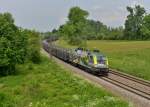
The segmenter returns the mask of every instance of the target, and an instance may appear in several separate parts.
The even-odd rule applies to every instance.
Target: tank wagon
[[[52,43],[49,43],[49,41],[53,42],[51,40],[47,39],[48,40],[44,40],[42,44],[43,44],[43,46],[44,50],[48,52],[50,54],[66,62],[73,64],[73,65],[81,68],[93,74],[100,75],[107,75],[109,71],[108,62],[108,60],[106,56],[102,54],[99,50],[94,50],[92,51],[81,48],[71,49],[64,48],[57,46]],[[56,40],[55,38],[54,40]]]

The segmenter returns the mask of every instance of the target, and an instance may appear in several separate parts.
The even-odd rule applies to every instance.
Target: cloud
[[[50,30],[57,27],[62,24],[63,24],[67,21],[67,17],[69,10],[72,6],[78,6],[88,11],[90,14],[89,18],[92,19],[102,21],[103,23],[114,27],[119,26],[124,24],[125,16],[126,18],[127,14],[126,6],[133,6],[137,4],[143,5],[144,3],[144,7],[150,12],[149,6],[150,2],[150,0],[42,0],[0,0],[0,12],[7,12],[5,11],[11,12],[14,18],[17,25],[20,26],[27,28],[34,28],[41,31],[45,31]]]
[[[144,7],[144,3],[140,0],[133,0],[131,3],[131,7],[134,7],[136,5],[140,5]]]
[[[98,5],[96,5],[92,7],[91,10],[97,10],[102,9],[102,7]]]
[[[117,5],[115,4],[114,8],[113,6],[108,6],[107,9],[105,5],[101,5],[101,6],[96,5],[91,8],[90,15],[90,19],[98,20],[103,22],[103,23],[112,27],[115,27],[120,26],[124,24],[124,22],[126,15],[126,10],[125,6]]]
[[[59,22],[61,24],[63,24],[68,21],[68,18],[66,17],[60,17]]]

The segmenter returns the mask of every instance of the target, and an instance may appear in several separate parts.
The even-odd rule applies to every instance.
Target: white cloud
[[[140,5],[144,7],[144,2],[143,4],[142,0],[133,0],[131,3],[131,7],[134,7],[136,5]]]
[[[92,10],[97,10],[102,9],[102,7],[98,5],[96,5],[92,7]]]
[[[7,11],[13,14],[14,17],[17,25],[27,28],[36,28],[37,30],[44,31],[55,28],[62,24],[64,24],[67,20],[67,15],[70,8],[70,7],[75,6],[79,6],[83,9],[87,10],[90,14],[89,18],[102,21],[105,24],[112,26],[116,26],[123,25],[126,17],[128,13],[126,9],[126,6],[133,6],[139,4],[145,7],[148,13],[150,13],[150,7],[149,9],[150,0],[42,0],[44,1],[38,0],[0,0],[0,12],[4,12]]]
[[[59,19],[59,23],[62,24],[64,24],[67,20],[68,22],[68,18],[66,17],[62,17]]]
[[[115,26],[120,26],[124,24],[124,22],[126,15],[126,7],[124,6],[119,5],[115,5],[114,9],[113,7],[112,9],[111,6],[106,8],[105,6],[100,6],[96,5],[91,8],[90,16],[89,18],[101,21],[105,24],[110,26],[117,27]]]

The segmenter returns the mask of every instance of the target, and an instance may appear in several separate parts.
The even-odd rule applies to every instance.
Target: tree
[[[71,8],[69,13],[68,15],[68,19],[69,19],[66,24],[60,26],[57,32],[57,34],[64,38],[63,39],[67,40],[69,44],[81,46],[86,46],[86,40],[109,39],[121,39],[123,34],[123,31],[124,29],[120,27],[119,28],[115,28],[113,29],[108,27],[102,23],[103,22],[87,19],[88,15],[88,12],[79,8],[80,7],[74,7],[72,8]]]
[[[123,27],[120,27],[116,28],[110,28],[108,32],[108,36],[105,36],[104,39],[111,40],[119,40],[123,38],[123,31],[124,31]]]
[[[85,22],[87,17],[88,17],[88,12],[79,8],[80,7],[74,7],[72,8],[71,8],[69,13],[68,18],[71,23],[75,24],[83,22]]]
[[[28,60],[36,64],[40,63],[41,59],[40,50],[41,49],[40,42],[40,37],[38,32],[30,30],[25,29],[24,31],[23,29],[23,33],[27,36],[25,37],[28,37],[28,45],[27,49],[28,51],[27,56],[27,60]]]
[[[53,28],[52,33],[56,33],[57,31],[58,30],[54,29]]]
[[[72,44],[73,45],[80,45],[85,44],[86,39],[83,33],[83,30],[86,24],[84,23],[86,23],[86,19],[88,15],[88,12],[79,8],[80,7],[73,7],[72,9],[71,7],[68,17],[69,21],[64,25],[60,27],[59,31],[60,33],[60,35],[62,35],[66,38],[68,39],[68,43]]]
[[[138,5],[136,6],[134,7],[136,8],[128,7],[127,8],[128,12],[130,13],[127,17],[127,19],[125,23],[124,40],[125,39],[130,39],[128,40],[134,39],[132,40],[142,39],[141,28],[143,21],[144,16],[146,12],[144,8],[139,5]]]
[[[109,30],[106,25],[105,26],[102,22],[98,21],[91,20],[87,20],[86,23],[86,27],[85,25],[83,32],[84,30],[84,35],[86,35],[86,37],[88,40],[92,40],[101,39],[105,38],[108,34],[107,34]]]
[[[22,31],[18,27],[14,25],[14,19],[13,19],[11,14],[9,13],[3,13],[5,14],[0,14],[0,74],[3,75],[7,75],[13,73],[15,70],[15,65],[20,63],[24,63],[25,57],[26,59],[27,47],[27,38],[21,33]]]
[[[143,23],[141,30],[142,34],[142,39],[145,40],[150,39],[150,14],[148,16],[147,14],[144,18]]]

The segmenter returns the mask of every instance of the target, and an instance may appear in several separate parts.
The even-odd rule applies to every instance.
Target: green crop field
[[[104,89],[91,84],[89,82],[85,81],[74,75],[69,71],[65,70],[61,67],[57,65],[54,61],[51,61],[47,58],[45,56],[40,64],[36,64],[28,63],[23,65],[19,65],[17,68],[18,73],[15,75],[4,77],[0,77],[0,107],[80,107],[128,107],[128,103],[121,100],[117,97],[114,97],[113,95],[106,91]]]
[[[87,47],[91,49],[97,48],[98,49],[103,53],[108,56],[109,60],[109,63],[110,67],[121,71],[138,77],[148,80],[150,80],[150,41],[104,41],[94,40],[92,41],[88,41],[87,43]],[[55,43],[68,48],[73,48],[72,46],[68,45],[65,41],[61,40]]]

